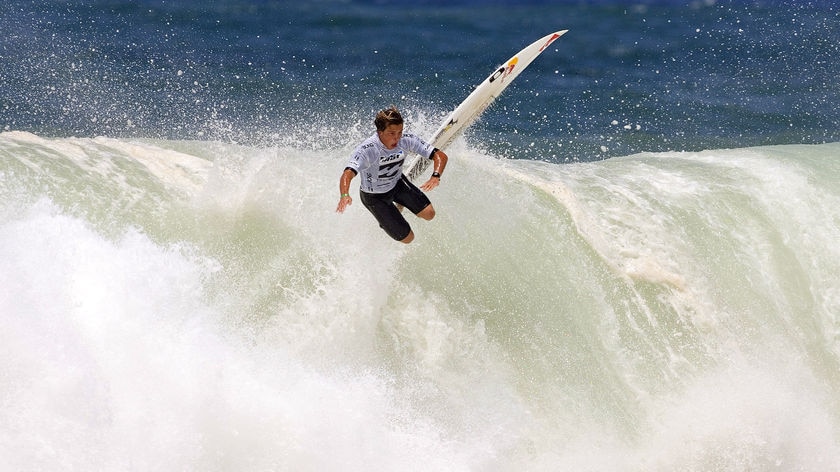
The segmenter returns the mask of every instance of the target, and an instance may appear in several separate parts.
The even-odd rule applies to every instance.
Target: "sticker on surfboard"
[[[563,30],[549,34],[526,47],[494,70],[443,122],[429,142],[436,148],[443,149],[449,144],[463,131],[475,121],[478,117],[527,66],[554,41],[569,30]],[[433,161],[425,156],[415,156],[405,169],[404,174],[412,181],[416,180]]]

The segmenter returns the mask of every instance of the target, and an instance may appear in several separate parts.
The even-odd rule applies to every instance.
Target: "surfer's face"
[[[403,130],[403,124],[391,124],[386,126],[385,130],[381,131],[377,131],[380,140],[387,149],[392,149],[395,147],[402,136]]]

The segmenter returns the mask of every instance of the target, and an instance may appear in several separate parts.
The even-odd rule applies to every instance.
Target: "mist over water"
[[[564,2],[421,2],[410,6],[353,2],[223,2],[113,2],[106,4],[70,1],[58,8],[51,2],[13,0],[0,8],[0,21],[7,33],[0,40],[0,54],[7,65],[0,70],[0,129],[29,131],[56,136],[98,136],[214,140],[273,145],[279,140],[307,140],[310,146],[344,146],[354,135],[347,130],[368,129],[374,112],[390,104],[437,124],[497,66],[532,41],[560,28],[571,30],[528,68],[469,132],[472,144],[499,156],[556,162],[588,161],[643,152],[710,149],[785,144],[810,144],[840,141],[840,120],[834,104],[840,101],[838,54],[838,9],[832,2]]]

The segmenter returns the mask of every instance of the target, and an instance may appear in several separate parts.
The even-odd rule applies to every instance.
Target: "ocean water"
[[[840,111],[840,21],[834,2],[260,2],[54,2],[13,0],[0,6],[0,409],[0,455],[4,470],[588,471],[840,471]],[[538,58],[447,152],[451,159],[441,186],[429,193],[439,215],[431,222],[410,219],[418,239],[406,247],[389,240],[359,203],[336,215],[338,178],[353,147],[371,132],[373,112],[393,103],[405,111],[409,129],[425,136],[496,66],[533,40],[558,29],[570,30]]]

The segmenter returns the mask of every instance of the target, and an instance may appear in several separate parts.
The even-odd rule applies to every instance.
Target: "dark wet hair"
[[[377,131],[384,131],[388,125],[399,124],[403,124],[404,121],[402,116],[396,107],[392,105],[388,108],[379,111],[376,116],[374,121]]]

